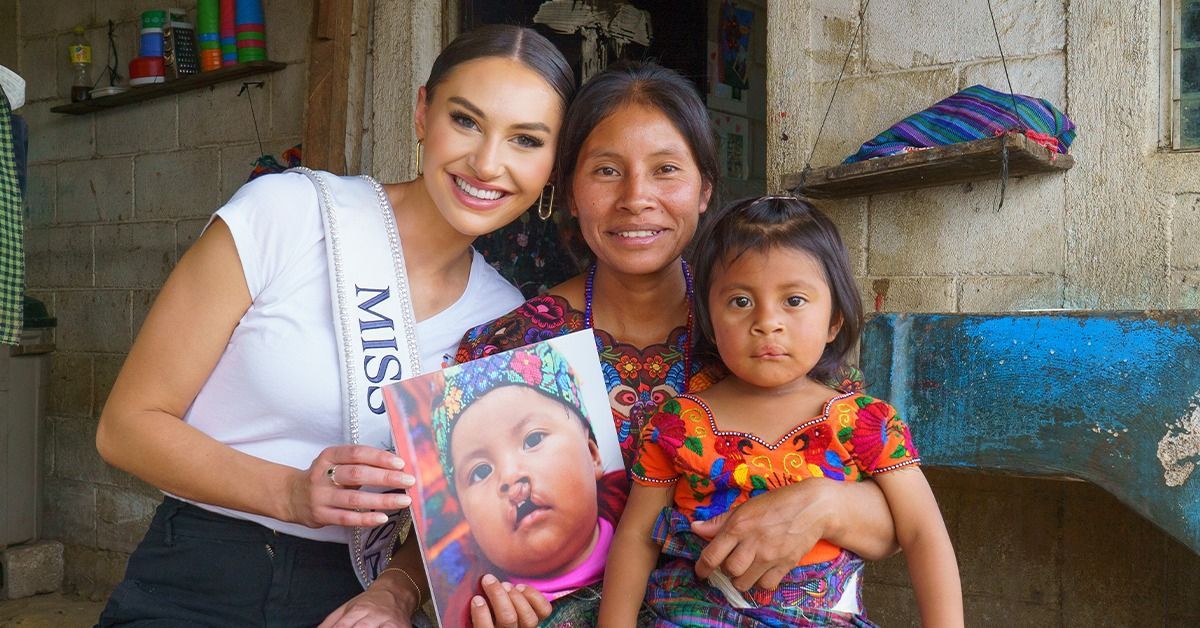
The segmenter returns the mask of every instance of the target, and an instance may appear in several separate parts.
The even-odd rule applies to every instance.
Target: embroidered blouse
[[[686,394],[667,401],[644,429],[641,448],[631,469],[633,482],[650,486],[675,485],[674,505],[689,520],[707,520],[721,514],[763,492],[812,477],[846,481],[861,481],[869,477],[920,462],[908,428],[890,405],[860,393],[837,393],[825,403],[822,415],[801,421],[774,444],[748,433],[721,430],[712,411],[701,398]],[[822,540],[800,563],[811,564],[833,559],[841,550]]]

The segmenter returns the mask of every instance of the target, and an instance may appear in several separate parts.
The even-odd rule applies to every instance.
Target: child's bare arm
[[[964,623],[961,587],[954,551],[933,493],[919,468],[909,467],[872,476],[887,498],[893,517],[898,540],[905,553],[923,624],[927,628],[962,627]]]
[[[607,627],[635,626],[640,608],[645,597],[648,578],[655,565],[661,550],[660,546],[651,539],[651,532],[656,520],[663,508],[671,504],[674,486],[652,487],[634,484],[628,501],[619,523],[607,560],[599,618],[599,625]]]

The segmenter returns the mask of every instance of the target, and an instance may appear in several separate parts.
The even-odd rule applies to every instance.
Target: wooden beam
[[[350,71],[352,29],[354,22],[354,2],[346,0],[317,0],[313,15],[313,25],[309,61],[308,84],[303,142],[303,164],[310,168],[326,170],[338,174],[346,174],[346,138],[348,103],[347,98],[351,82]]]

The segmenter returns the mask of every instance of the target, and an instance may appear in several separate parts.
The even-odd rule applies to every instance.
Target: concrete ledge
[[[64,574],[63,545],[56,541],[44,541],[10,547],[0,553],[0,599],[15,599],[28,597],[38,594],[58,591],[62,585]]]

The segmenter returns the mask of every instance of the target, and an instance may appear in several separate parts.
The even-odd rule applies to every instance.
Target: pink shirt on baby
[[[602,580],[606,558],[613,538],[614,531],[611,523],[602,517],[598,519],[599,536],[593,550],[584,562],[569,572],[555,578],[541,579],[512,578],[509,580],[515,584],[525,584],[533,587],[544,594],[547,599],[551,601],[566,595],[584,586],[596,583]]]

